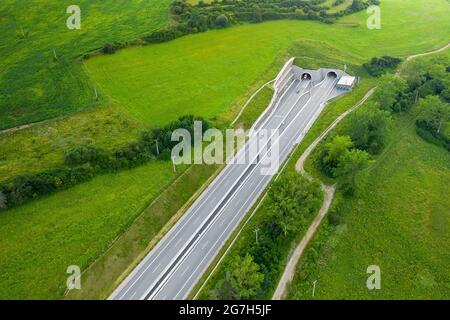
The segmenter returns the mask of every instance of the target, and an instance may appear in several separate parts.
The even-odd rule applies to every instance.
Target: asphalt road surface
[[[278,137],[266,131],[267,146],[254,159],[249,156],[249,151],[257,139],[250,139],[236,156],[237,161],[228,164],[183,216],[113,293],[109,299],[131,300],[168,299],[184,299],[202,275],[230,235],[267,186],[274,175],[263,174],[261,169],[267,166],[267,160],[277,141],[280,164],[286,159],[292,150],[302,139],[322,110],[331,92],[336,84],[337,78],[327,77],[322,81],[315,84],[308,80],[296,80],[289,86],[274,112],[261,127],[261,129],[278,129]],[[244,156],[248,161],[241,161]]]

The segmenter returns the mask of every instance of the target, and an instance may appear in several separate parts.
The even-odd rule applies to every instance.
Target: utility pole
[[[98,94],[96,87],[94,86],[95,99],[98,101],[98,97],[99,99]]]
[[[160,154],[159,149],[158,139],[155,140],[156,144],[157,154],[158,156]]]
[[[317,280],[316,279],[313,283],[313,287],[312,296],[313,298],[315,296],[315,292]]]
[[[254,230],[256,238],[256,242],[258,245],[258,235],[259,229],[257,228]]]
[[[57,61],[58,61],[57,54],[56,55],[56,51],[57,50],[53,49],[54,60]]]

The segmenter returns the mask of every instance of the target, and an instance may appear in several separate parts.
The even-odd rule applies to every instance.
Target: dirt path
[[[407,63],[408,62],[416,58],[434,54],[437,53],[442,52],[449,48],[450,47],[450,43],[449,43],[443,47],[440,48],[435,50],[423,53],[412,55],[407,57],[398,70],[397,69],[396,75],[400,75],[403,69],[403,68]]]
[[[321,187],[324,192],[324,200],[321,209],[292,255],[288,262],[274,294],[271,300],[278,300],[282,299],[286,291],[288,285],[292,280],[295,273],[295,269],[307,245],[315,233],[322,220],[326,214],[330,206],[334,196],[335,186],[327,185],[321,182]],[[366,101],[374,92],[376,88],[371,88],[366,94],[357,104],[342,114],[316,139],[305,151],[296,163],[296,170],[303,175],[311,179],[313,178],[305,172],[304,163],[314,149],[331,130],[343,119]],[[408,62],[417,58],[445,51],[450,47],[450,42],[447,45],[435,50],[423,53],[412,55],[407,57],[397,71],[395,75],[400,75],[404,67]]]
[[[305,249],[311,239],[328,211],[333,199],[335,191],[335,186],[332,186],[321,183],[321,187],[324,192],[324,198],[322,206],[318,214],[313,221],[302,240],[298,245],[290,258],[281,278],[274,294],[271,300],[278,300],[282,299],[288,285],[292,281],[296,267]],[[349,114],[364,103],[374,92],[376,88],[371,88],[366,94],[358,103],[348,110],[340,115],[304,152],[296,163],[296,170],[303,175],[310,179],[313,179],[309,174],[305,172],[304,165],[306,160],[315,148],[331,130],[335,128],[337,124]]]

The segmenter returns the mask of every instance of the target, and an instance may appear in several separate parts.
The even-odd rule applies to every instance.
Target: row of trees
[[[328,12],[329,6],[324,5],[325,0],[272,0],[268,1],[260,0],[249,0],[245,1],[233,0],[212,1],[211,3],[207,3],[200,1],[196,4],[191,4],[184,0],[176,0],[171,4],[170,11],[172,22],[167,26],[129,43],[111,43],[105,44],[101,50],[105,54],[113,54],[119,49],[128,45],[136,44],[155,43],[170,41],[185,35],[194,33],[203,32],[209,29],[216,29],[225,28],[231,25],[242,23],[257,23],[265,21],[286,19],[317,20],[327,23],[331,23],[335,22],[337,18],[357,12],[365,9],[372,4],[378,4],[379,0],[353,0],[352,4],[343,10],[331,13]],[[341,2],[337,1],[331,6],[338,6]],[[88,54],[84,58],[88,58],[92,55]]]
[[[259,224],[258,231],[258,240],[251,236],[244,247],[243,254],[235,253],[226,267],[227,272],[216,288],[212,290],[210,298],[219,299],[242,299],[267,298],[267,293],[274,287],[277,277],[284,267],[280,263],[289,249],[290,243],[300,230],[305,229],[314,214],[320,207],[322,196],[320,185],[316,182],[312,182],[297,173],[287,173],[271,184],[268,193],[268,200],[267,213]]]
[[[204,119],[188,115],[180,118],[163,127],[156,127],[143,131],[138,140],[116,150],[111,151],[95,146],[78,146],[64,154],[65,167],[49,170],[41,173],[19,176],[0,186],[0,209],[4,209],[18,205],[35,198],[52,193],[59,190],[66,189],[81,182],[91,179],[95,174],[116,171],[122,169],[135,167],[156,159],[165,160],[170,159],[171,150],[177,142],[171,141],[172,132],[176,129],[186,129],[193,135],[195,121],[202,121],[202,131],[207,131],[209,125]]]
[[[151,43],[169,41],[187,34],[203,32],[209,29],[225,28],[231,25],[243,22],[256,23],[271,20],[290,19],[319,20],[326,23],[332,23],[339,17],[366,9],[370,4],[379,2],[376,0],[353,0],[352,4],[346,8],[340,11],[332,13],[327,12],[329,7],[323,5],[326,0],[315,0],[311,1],[303,0],[273,0],[269,1],[257,0],[251,0],[243,1],[233,0],[213,1],[209,4],[202,1],[195,5],[190,4],[182,0],[177,0],[172,3],[170,11],[174,23],[170,26],[154,32],[144,38],[145,41]]]

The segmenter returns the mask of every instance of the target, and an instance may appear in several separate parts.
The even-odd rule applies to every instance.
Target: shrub
[[[88,163],[95,165],[100,165],[103,167],[109,163],[110,157],[107,151],[99,147],[82,145],[74,148],[66,152],[64,156],[64,163],[70,166],[82,165]]]
[[[229,21],[228,17],[222,14],[218,16],[215,21],[215,25],[220,28],[224,28],[228,26],[229,25]]]
[[[105,44],[103,47],[102,52],[105,54],[114,54],[118,49],[117,45],[113,44]]]

